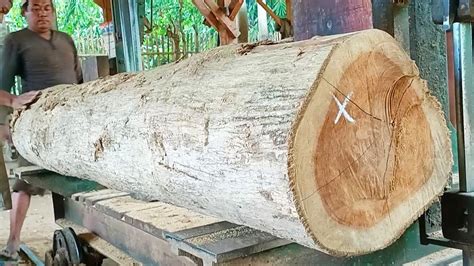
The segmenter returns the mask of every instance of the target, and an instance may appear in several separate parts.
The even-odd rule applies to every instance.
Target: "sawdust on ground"
[[[59,226],[55,224],[51,196],[49,193],[42,197],[36,196],[32,197],[30,208],[28,212],[26,220],[23,227],[21,241],[29,247],[42,260],[44,260],[44,255],[46,251],[52,247],[52,239],[54,230],[59,229]],[[7,241],[9,233],[9,211],[0,211],[0,245],[2,249]]]

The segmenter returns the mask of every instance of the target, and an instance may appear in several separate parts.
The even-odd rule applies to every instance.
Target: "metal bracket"
[[[457,22],[469,22],[467,23],[473,22],[474,16],[474,1],[472,0],[459,0],[457,12],[458,20]]]
[[[474,193],[460,193],[451,191],[444,194],[442,198],[442,230],[444,237],[454,241],[457,241],[470,244],[474,244]]]
[[[467,23],[474,22],[474,0],[432,0],[432,19],[434,23],[439,25],[443,25],[443,29],[447,31],[451,28],[452,24],[456,22]]]

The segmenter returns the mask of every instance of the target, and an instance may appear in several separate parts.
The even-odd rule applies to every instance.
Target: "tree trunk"
[[[186,58],[188,55],[188,50],[187,37],[184,31],[184,28],[182,24],[183,22],[183,4],[184,6],[183,0],[179,0],[179,13],[178,11],[179,17],[177,31],[177,33],[181,36],[182,46],[182,50],[181,48],[182,53],[181,57],[177,58],[177,60],[181,59],[182,58]]]
[[[243,3],[240,9],[236,18],[238,27],[239,28],[240,34],[238,38],[238,43],[245,43],[249,42],[249,26],[248,13],[247,6],[245,1],[243,1]]]
[[[200,51],[200,39],[198,26],[195,24],[192,25],[194,32],[193,37],[194,35],[194,52],[197,53]]]
[[[180,38],[180,33],[177,25],[173,21],[168,25],[167,32],[167,36],[172,40],[173,54],[173,61],[176,61],[181,58]]]
[[[96,181],[108,187],[132,193],[142,199],[159,200],[240,224],[247,225],[334,255],[354,255],[368,253],[385,247],[397,239],[412,222],[442,193],[452,167],[452,156],[446,123],[437,100],[429,94],[426,83],[420,79],[417,67],[389,35],[376,29],[352,34],[327,37],[301,42],[270,45],[232,45],[215,49],[157,69],[136,74],[123,74],[80,85],[63,85],[47,89],[33,106],[16,114],[12,124],[13,140],[18,151],[30,162],[59,173]]]

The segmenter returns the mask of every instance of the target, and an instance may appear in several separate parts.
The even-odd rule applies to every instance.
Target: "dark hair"
[[[21,11],[22,13],[26,12],[29,2],[29,0],[24,1],[26,2],[21,6]],[[51,2],[51,6],[54,10],[54,5],[53,0],[49,1]]]

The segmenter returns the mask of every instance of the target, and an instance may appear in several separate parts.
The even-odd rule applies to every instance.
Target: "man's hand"
[[[7,14],[11,8],[12,6],[12,0],[0,0],[0,13],[5,14]]]
[[[20,108],[30,103],[36,99],[40,92],[38,91],[32,91],[20,95],[18,96],[14,96],[12,100],[12,104],[11,107],[15,109]]]
[[[0,125],[0,141],[5,142],[12,143],[11,134],[10,129],[8,125]]]

